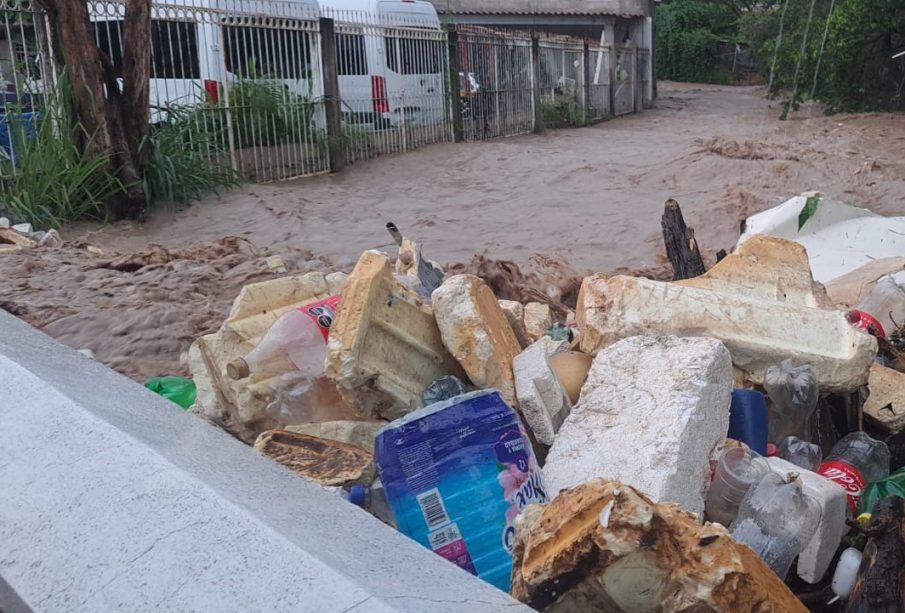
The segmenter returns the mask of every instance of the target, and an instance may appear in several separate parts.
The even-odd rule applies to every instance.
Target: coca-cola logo
[[[866,484],[864,479],[860,472],[854,467],[847,463],[843,462],[830,460],[823,463],[818,470],[819,474],[841,486],[847,492],[849,504],[853,511],[857,502]]]

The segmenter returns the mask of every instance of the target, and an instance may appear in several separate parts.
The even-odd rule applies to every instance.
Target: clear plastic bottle
[[[777,444],[788,436],[793,435],[806,440],[813,438],[810,434],[811,418],[817,406],[819,391],[816,377],[814,376],[810,365],[795,366],[791,360],[785,360],[780,364],[769,368],[765,373],[764,387],[769,399],[768,406],[768,419],[769,441]]]
[[[740,505],[737,518],[730,527],[731,536],[752,548],[780,578],[784,580],[795,557],[799,555],[803,545],[809,542],[818,524],[821,512],[818,502],[803,493],[800,481],[794,474],[785,478],[775,473],[769,473],[758,483],[749,489]]]
[[[818,445],[802,440],[795,436],[787,436],[780,444],[778,448],[777,456],[795,465],[810,471],[816,472],[821,464],[822,460],[822,451]]]
[[[890,453],[886,444],[872,438],[863,432],[852,432],[838,441],[817,471],[821,475],[837,483],[847,491],[852,514],[863,490],[868,483],[887,477],[890,472]]]
[[[242,358],[235,359],[227,365],[227,372],[230,377],[237,380],[247,377],[253,373],[281,374],[297,370],[312,377],[320,375],[323,371],[326,354],[326,341],[336,308],[339,302],[339,296],[332,296],[323,300],[307,304],[283,314],[271,327],[255,348]]]
[[[855,308],[870,314],[879,322],[885,335],[889,335],[905,322],[905,289],[896,283],[895,279],[890,276],[884,276],[878,280],[870,292]]]

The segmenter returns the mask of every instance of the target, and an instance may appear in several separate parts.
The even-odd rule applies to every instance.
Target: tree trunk
[[[665,204],[665,208],[661,221],[662,228],[667,255],[672,265],[674,272],[674,280],[688,279],[704,274],[705,268],[694,235],[693,229],[687,227],[680,208],[678,202],[673,199],[668,199]]]
[[[129,42],[123,48],[125,93],[120,91],[112,63],[97,47],[85,0],[40,0],[43,8],[49,14],[55,29],[53,42],[60,48],[71,88],[75,117],[85,131],[78,139],[84,155],[110,154],[112,158],[110,172],[116,174],[125,189],[108,204],[108,211],[114,219],[142,217],[147,208],[147,201],[141,182],[141,167],[138,148],[148,129],[149,112],[148,81],[150,62],[150,0],[127,0],[122,40]]]
[[[863,557],[857,576],[856,582],[845,609],[846,613],[900,613],[905,610],[905,582],[902,575],[905,570],[905,500],[894,496],[880,499],[874,506],[871,519],[864,531],[869,537],[863,553]]]

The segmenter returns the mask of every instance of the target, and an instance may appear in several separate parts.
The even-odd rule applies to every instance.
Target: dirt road
[[[292,270],[350,266],[363,249],[388,245],[385,223],[394,220],[404,232],[425,241],[427,255],[442,262],[468,261],[476,252],[524,264],[535,252],[559,258],[582,272],[662,267],[663,261],[659,220],[665,198],[678,199],[707,256],[734,245],[741,219],[809,189],[887,214],[905,214],[905,117],[875,114],[826,116],[805,108],[781,123],[778,105],[761,99],[761,89],[661,84],[658,108],[591,127],[470,144],[440,144],[411,153],[358,163],[342,174],[269,185],[252,185],[177,213],[158,211],[146,222],[100,226],[83,224],[61,230],[65,238],[84,241],[61,249],[0,256],[0,273],[6,281],[0,304],[74,347],[91,349],[102,361],[135,378],[186,371],[183,354],[194,337],[218,327],[241,284],[268,277],[263,254],[283,253]],[[184,249],[196,243],[216,241],[234,235],[252,242],[234,241]],[[104,256],[91,256],[81,246],[85,241],[106,250]],[[180,251],[146,248],[152,242]],[[125,253],[119,261],[110,252]]]

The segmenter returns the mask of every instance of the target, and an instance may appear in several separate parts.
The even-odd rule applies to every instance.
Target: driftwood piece
[[[673,199],[668,199],[665,204],[664,212],[661,219],[661,223],[667,256],[670,261],[674,271],[674,280],[690,279],[704,274],[705,268],[694,234],[693,228],[687,227],[680,208],[678,202]]]
[[[858,573],[856,582],[845,609],[846,613],[900,613],[905,611],[905,582],[902,577],[905,572],[905,499],[890,496],[879,500],[874,506],[871,519],[864,531],[869,537]]]

